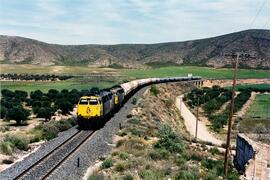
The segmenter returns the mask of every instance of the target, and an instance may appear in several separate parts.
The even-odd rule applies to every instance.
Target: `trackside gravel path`
[[[183,96],[183,95],[176,97],[176,106],[180,111],[182,118],[183,116],[184,122],[184,123],[189,133],[194,137],[195,137],[196,123],[196,118],[183,102],[182,100]],[[200,140],[210,142],[216,145],[221,145],[223,142],[220,140],[216,138],[214,134],[209,132],[207,127],[205,123],[201,121],[199,121],[198,124],[198,131],[197,138]]]

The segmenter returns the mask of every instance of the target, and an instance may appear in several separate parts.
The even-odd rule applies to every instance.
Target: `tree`
[[[17,125],[21,125],[22,121],[28,120],[27,119],[30,114],[30,112],[22,107],[23,106],[15,106],[11,108],[10,108],[7,113],[7,118],[11,120],[12,120],[12,119],[16,121]]]
[[[1,110],[0,117],[2,119],[4,119],[6,115],[7,111],[6,107],[2,106],[0,106],[0,112]]]
[[[42,99],[43,94],[40,90],[36,90],[36,91],[30,93],[30,95],[31,99],[40,100]]]
[[[50,89],[47,94],[47,96],[51,99],[56,99],[59,93],[59,91],[55,89]]]
[[[3,89],[1,92],[1,93],[4,98],[13,98],[15,94],[13,91],[7,89]]]
[[[73,106],[68,100],[64,99],[59,99],[56,103],[57,107],[62,111],[62,114],[68,114],[70,110],[71,111],[73,110]]]
[[[15,92],[14,99],[16,99],[18,101],[22,101],[20,102],[26,101],[28,94],[27,92],[19,90],[15,90],[14,94]]]
[[[45,121],[50,120],[53,113],[53,112],[52,108],[48,107],[42,107],[38,110],[37,115],[37,117],[41,118],[45,118]]]

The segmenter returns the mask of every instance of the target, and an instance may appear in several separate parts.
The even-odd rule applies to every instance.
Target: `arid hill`
[[[252,54],[255,58],[240,61],[240,67],[270,69],[270,30],[247,30],[211,38],[196,40],[181,42],[173,42],[153,44],[130,44],[108,45],[62,45],[50,44],[26,38],[13,36],[0,36],[0,63],[38,64],[47,65],[88,65],[137,68],[149,65],[187,64],[220,67],[226,67],[231,66],[231,59],[228,57],[224,57],[224,53],[228,53],[234,51],[244,51]]]

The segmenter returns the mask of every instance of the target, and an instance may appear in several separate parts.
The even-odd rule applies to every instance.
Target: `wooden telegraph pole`
[[[235,60],[234,69],[233,81],[232,94],[230,108],[230,114],[228,124],[227,140],[226,143],[226,149],[224,161],[224,176],[227,177],[228,167],[228,158],[230,147],[231,130],[232,120],[234,108],[234,98],[235,92],[236,78],[236,74],[238,65],[239,53],[237,53],[236,62]]]
[[[197,97],[197,107],[196,120],[196,125],[195,138],[196,143],[197,141],[197,137],[198,129],[198,125],[199,111],[199,97]]]

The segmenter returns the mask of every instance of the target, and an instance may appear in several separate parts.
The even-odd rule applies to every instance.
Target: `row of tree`
[[[73,76],[68,75],[64,75],[58,76],[60,75],[43,74],[12,74],[8,73],[10,74],[0,74],[0,79],[11,80],[24,80],[28,81],[32,80],[37,81],[47,81],[66,80],[72,78]]]
[[[90,93],[90,90],[85,90],[79,91],[75,89],[69,91],[65,89],[60,91],[54,89],[50,89],[47,94],[39,90],[34,91],[29,94],[27,92],[18,90],[12,91],[4,88],[1,92],[2,94],[0,110],[2,119],[11,120],[16,120],[18,126],[23,121],[27,120],[31,113],[36,115],[36,117],[44,118],[46,121],[50,119],[53,114],[60,109],[62,114],[67,114],[72,111],[74,106],[78,101],[81,96],[85,95]]]
[[[216,112],[221,109],[222,105],[230,100],[232,96],[232,94],[231,90],[226,88],[222,88],[218,86],[213,86],[212,88],[208,88],[196,89],[193,90],[185,96],[184,100],[188,103],[189,106],[193,107],[198,105],[202,105],[202,107],[206,113],[209,119],[212,123],[212,128],[217,131],[224,126],[227,122],[230,112],[230,103],[227,105],[224,111],[218,114]],[[235,105],[234,112],[240,111],[242,107],[247,101],[250,97],[252,91],[263,93],[264,92],[270,92],[270,88],[253,88],[249,87],[247,88],[239,88],[240,94],[237,95],[235,99]]]

